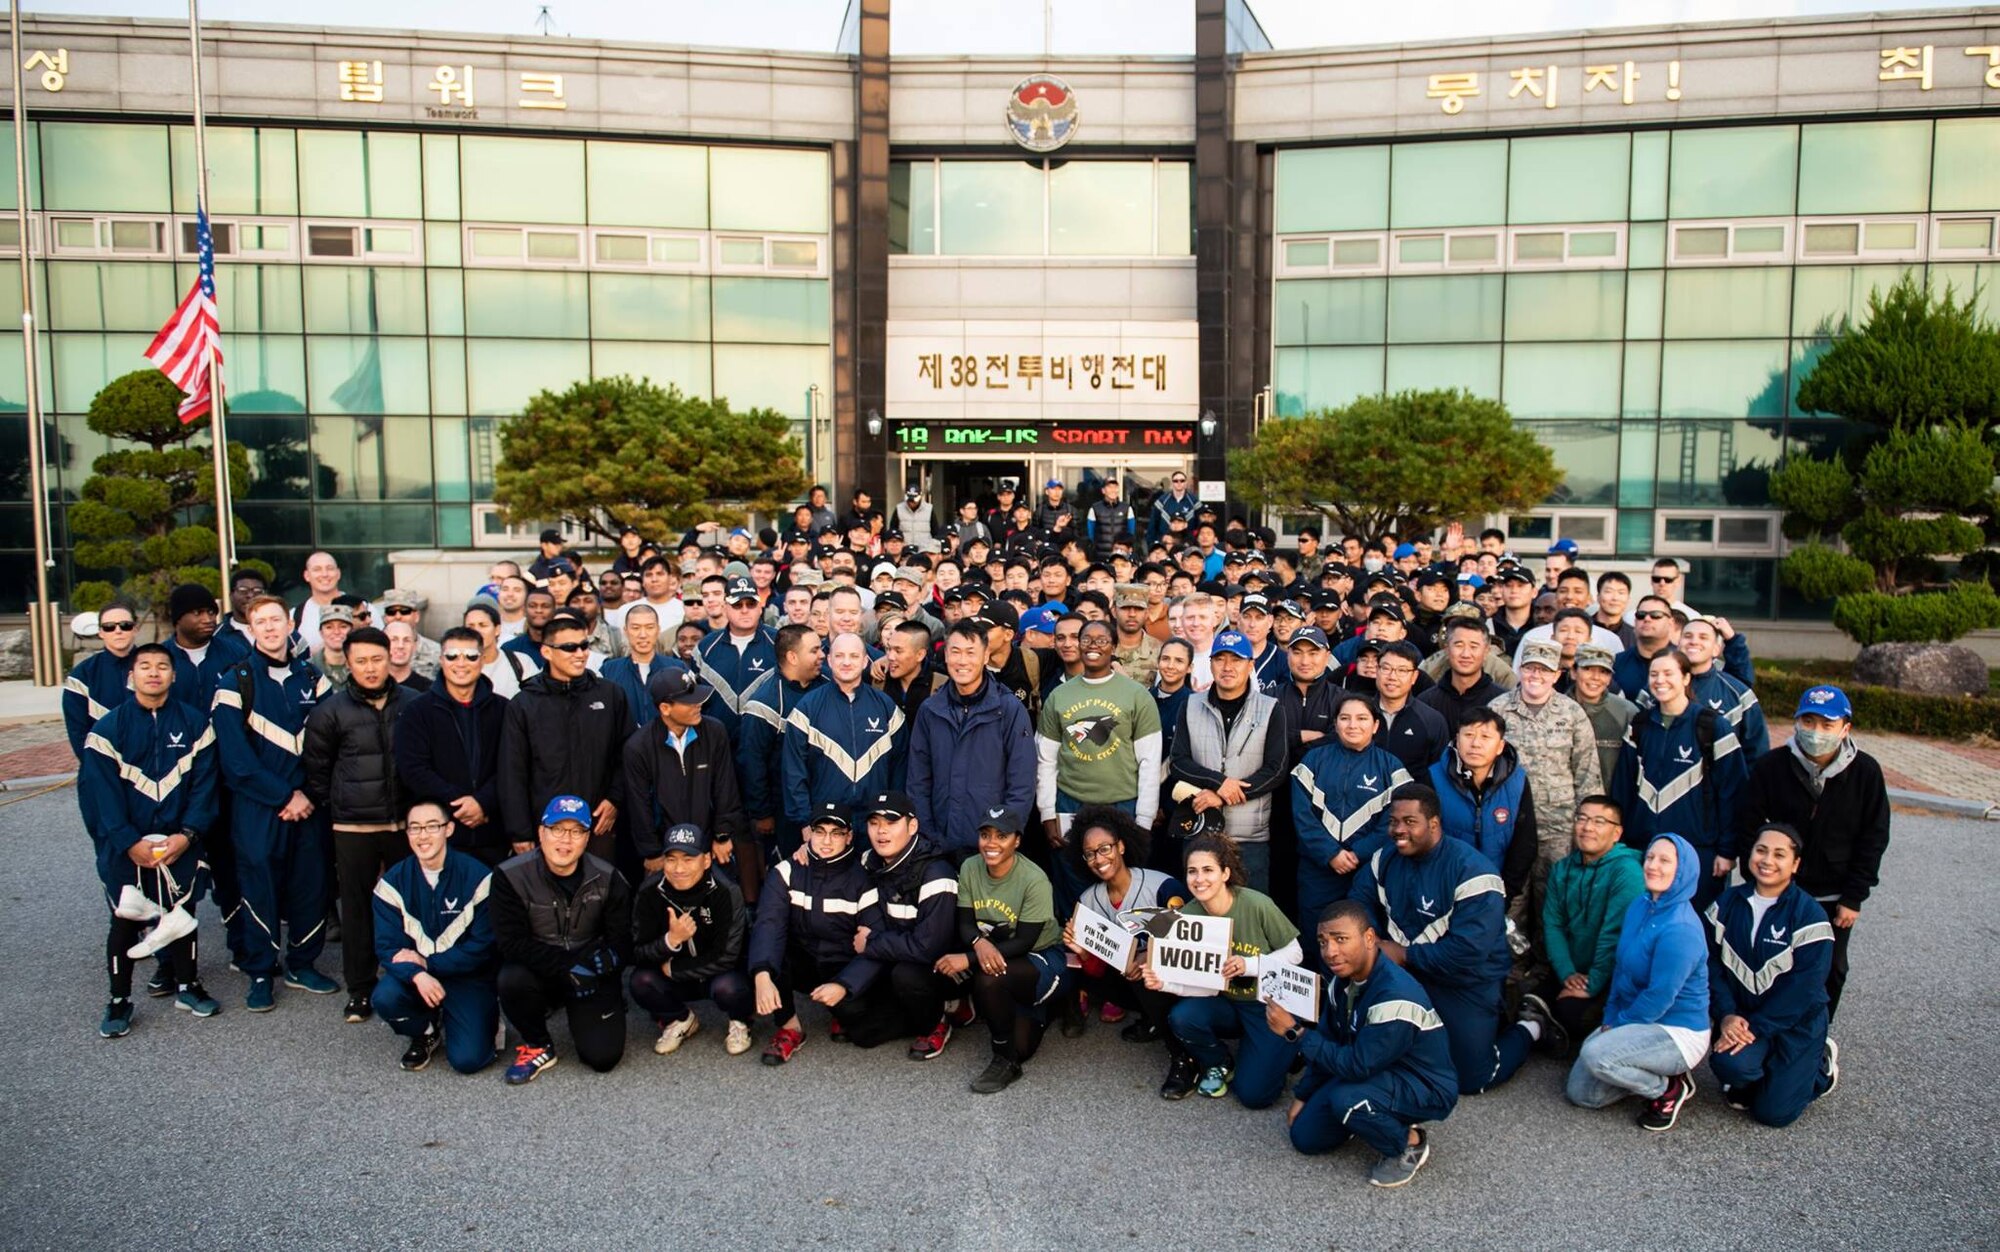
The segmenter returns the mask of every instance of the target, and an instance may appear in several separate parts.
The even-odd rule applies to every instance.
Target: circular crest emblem
[[[1505,807],[1496,808],[1494,815],[1496,824],[1503,825],[1507,823],[1510,815],[1510,810]]]
[[[1010,94],[1005,112],[1008,129],[1019,146],[1036,153],[1046,153],[1061,148],[1074,137],[1078,124],[1078,112],[1074,93],[1065,82],[1051,75],[1033,75],[1021,81]]]

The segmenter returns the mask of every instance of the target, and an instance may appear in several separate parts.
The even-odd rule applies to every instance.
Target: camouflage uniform
[[[1590,717],[1574,699],[1557,693],[1538,709],[1527,707],[1518,688],[1495,698],[1489,706],[1506,720],[1506,740],[1516,748],[1535,797],[1540,846],[1535,877],[1539,882],[1550,865],[1570,853],[1576,804],[1580,797],[1603,792],[1604,786],[1598,751],[1597,735]]]
[[[1142,632],[1138,643],[1130,646],[1119,644],[1114,648],[1114,658],[1120,671],[1143,686],[1150,687],[1157,671],[1157,661],[1161,648],[1161,642],[1148,633]]]

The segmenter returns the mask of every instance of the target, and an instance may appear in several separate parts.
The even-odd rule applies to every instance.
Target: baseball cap
[[[1114,606],[1118,608],[1133,607],[1146,608],[1150,603],[1150,592],[1144,584],[1117,584],[1115,588]]]
[[[863,805],[856,806],[855,815],[865,821],[869,817],[878,815],[895,818],[915,816],[913,804],[908,795],[900,791],[886,791],[872,795]]]
[[[732,578],[728,583],[725,594],[726,602],[733,604],[745,601],[755,601],[759,598],[754,582],[746,578]]]
[[[732,560],[724,567],[723,572],[724,577],[732,581],[749,578],[751,573],[749,564],[740,560]]]
[[[560,543],[563,539],[561,531],[556,528],[546,528],[540,532],[539,542],[546,543]]]
[[[1295,599],[1285,599],[1278,602],[1276,606],[1276,613],[1281,616],[1303,621],[1306,616],[1307,609]]]
[[[1055,621],[1068,612],[1067,607],[1058,601],[1036,607],[1021,615],[1019,619],[1019,629],[1025,632],[1053,634]]]
[[[1598,668],[1609,670],[1614,669],[1614,658],[1612,652],[1600,645],[1586,644],[1578,647],[1575,656],[1575,665],[1576,669],[1589,668]]]
[[[1553,671],[1560,671],[1561,645],[1551,640],[1534,640],[1523,645],[1521,652],[1521,664],[1523,668],[1532,664],[1542,666]]]
[[[428,603],[427,598],[414,590],[397,588],[390,588],[380,593],[375,600],[376,605],[384,608],[391,607],[407,608],[420,611],[426,608]]]
[[[844,828],[851,828],[852,824],[848,807],[832,801],[828,801],[813,806],[808,823],[809,826],[825,822],[836,824]]]
[[[1239,611],[1243,613],[1247,613],[1254,610],[1269,615],[1271,608],[1269,600],[1264,594],[1256,592],[1249,592],[1243,596]]]
[[[1566,538],[1557,540],[1548,547],[1546,555],[1562,555],[1574,557],[1579,549],[1575,541]]]
[[[914,500],[920,498],[921,491],[919,486],[913,484],[906,488],[905,498]]]
[[[680,853],[693,856],[707,853],[710,849],[710,838],[700,826],[691,823],[679,823],[667,828],[662,838],[662,854]]]
[[[564,558],[558,558],[549,562],[546,568],[548,574],[552,576],[559,573],[567,575],[574,575],[576,571],[572,563]]]
[[[730,537],[742,537],[748,539],[754,538],[752,533],[747,527],[737,527],[730,532]]]
[[[878,616],[889,610],[899,610],[906,611],[909,607],[908,601],[899,593],[892,590],[881,592],[876,595],[874,608]]]
[[[1393,559],[1398,560],[1416,556],[1416,549],[1412,544],[1404,543],[1397,546],[1393,552]]]
[[[1511,566],[1499,572],[1496,576],[1496,580],[1500,582],[1515,582],[1534,585],[1536,581],[1533,575],[1520,566]]]
[[[1286,646],[1291,650],[1302,644],[1310,644],[1323,649],[1329,649],[1329,644],[1325,633],[1315,626],[1302,626],[1294,631]]]
[[[1215,636],[1210,653],[1211,657],[1226,654],[1233,655],[1246,660],[1252,660],[1254,656],[1251,641],[1240,632],[1226,631]]]
[[[1004,600],[995,600],[983,605],[978,614],[980,619],[1006,629],[1011,633],[1019,631],[1021,619],[1018,611],[1014,605]]]
[[[790,584],[795,587],[809,588],[821,586],[825,581],[824,577],[819,570],[808,566],[801,567],[795,566],[790,576]]]
[[[925,581],[926,573],[923,569],[912,565],[897,566],[894,572],[894,579],[899,582],[906,582],[921,587]]]
[[[1852,720],[1852,711],[1850,699],[1840,687],[1829,685],[1820,685],[1809,689],[1802,694],[1795,715],[1800,716],[1810,713],[1833,719]]]
[[[654,704],[669,703],[685,703],[702,704],[713,692],[713,688],[701,680],[698,674],[678,664],[666,664],[657,669],[650,675],[647,686],[648,697]]]
[[[872,567],[869,576],[870,582],[886,576],[893,579],[896,575],[897,569],[893,562],[881,561]]]
[[[354,611],[350,606],[339,604],[332,604],[323,608],[320,613],[319,622],[321,626],[334,623],[344,623],[351,626],[355,623],[355,616]]]
[[[582,798],[572,795],[559,795],[549,801],[541,813],[540,825],[551,826],[564,822],[576,822],[588,827],[592,824],[590,808]]]
[[[1025,828],[1025,816],[1017,809],[1002,807],[984,809],[977,823],[980,829],[991,828],[999,832],[1020,834]]]
[[[1476,590],[1483,588],[1486,580],[1480,574],[1468,572],[1463,572],[1458,575],[1456,580],[1458,584],[1471,586]]]
[[[1051,478],[1045,484],[1045,489],[1055,489],[1062,488],[1064,484],[1060,478]]]
[[[1419,571],[1412,579],[1412,585],[1418,589],[1434,585],[1451,585],[1452,579],[1445,574],[1433,568],[1426,568]]]
[[[1369,620],[1381,617],[1400,622],[1404,620],[1403,614],[1398,607],[1393,604],[1379,600],[1372,602],[1367,616]]]

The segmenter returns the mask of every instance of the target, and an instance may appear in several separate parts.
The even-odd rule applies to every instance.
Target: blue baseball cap
[[[1832,719],[1852,720],[1852,711],[1850,699],[1840,687],[1829,685],[1821,685],[1810,688],[1802,694],[1794,717],[1801,716],[1809,713]]]
[[[700,826],[690,823],[680,823],[672,826],[663,833],[662,844],[663,854],[676,852],[688,855],[700,855],[710,851],[710,838]]]
[[[1234,655],[1246,660],[1254,659],[1253,647],[1248,637],[1236,631],[1226,631],[1214,637],[1210,656],[1227,654]]]
[[[582,798],[572,795],[559,795],[548,802],[541,815],[540,825],[551,826],[567,821],[577,822],[588,828],[592,823],[590,808]]]
[[[1404,543],[1397,546],[1393,553],[1393,559],[1399,560],[1416,555],[1416,550],[1413,544]]]
[[[1468,572],[1462,572],[1457,577],[1456,582],[1462,585],[1468,585],[1476,589],[1481,589],[1485,584],[1485,579],[1479,574]]]
[[[1549,546],[1546,555],[1562,555],[1573,558],[1578,552],[1578,546],[1575,541],[1566,538],[1558,540]]]
[[[1020,629],[1025,633],[1044,633],[1053,634],[1055,621],[1068,612],[1067,607],[1059,602],[1052,602],[1029,610],[1020,616]]]

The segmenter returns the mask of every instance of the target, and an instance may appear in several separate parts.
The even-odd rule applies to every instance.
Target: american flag
[[[143,354],[187,395],[177,412],[184,425],[210,413],[211,407],[208,361],[213,350],[218,384],[222,359],[214,277],[213,237],[205,210],[198,207],[198,232],[199,273],[193,286]]]

